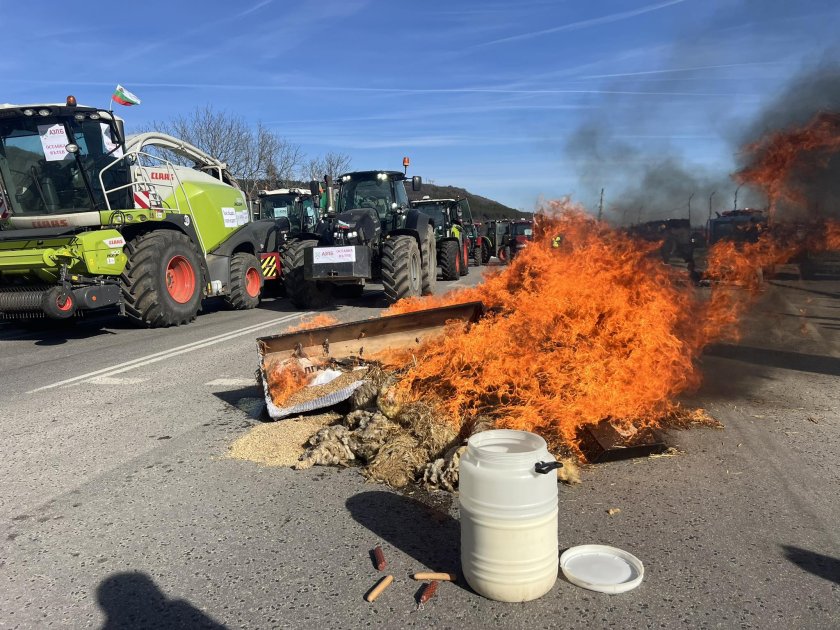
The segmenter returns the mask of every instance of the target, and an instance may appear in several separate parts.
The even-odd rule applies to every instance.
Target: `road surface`
[[[705,406],[726,428],[669,432],[669,441],[683,452],[675,457],[627,461],[584,469],[580,486],[560,488],[560,549],[583,543],[611,544],[631,551],[645,563],[645,580],[638,589],[615,597],[583,590],[560,578],[548,596],[526,604],[491,602],[456,584],[442,584],[437,596],[418,612],[414,598],[419,586],[406,577],[416,569],[452,570],[458,567],[457,501],[444,494],[401,494],[365,481],[354,469],[315,468],[298,472],[223,458],[229,444],[255,424],[260,393],[254,385],[255,337],[279,332],[302,318],[285,300],[266,301],[258,310],[241,313],[211,308],[189,327],[140,331],[113,317],[89,319],[63,334],[0,324],[0,431],[3,446],[0,471],[0,628],[96,627],[321,628],[605,628],[837,628],[840,608],[840,466],[840,387],[840,283],[787,280],[771,283],[739,344],[718,344],[704,358],[705,386],[687,402]],[[361,598],[378,577],[367,552],[381,543],[396,582],[372,605]],[[343,321],[375,315],[383,306],[380,295],[343,303],[330,314]],[[460,284],[477,282],[480,274],[473,270]]]

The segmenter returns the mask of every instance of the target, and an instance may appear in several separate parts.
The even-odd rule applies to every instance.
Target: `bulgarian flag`
[[[121,105],[127,106],[138,105],[141,103],[140,99],[135,95],[127,90],[121,85],[118,84],[112,96],[112,100]]]

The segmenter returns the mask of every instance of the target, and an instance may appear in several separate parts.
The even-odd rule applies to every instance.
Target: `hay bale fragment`
[[[352,432],[349,444],[357,458],[363,461],[368,462],[374,459],[382,448],[393,439],[404,432],[400,426],[387,419],[384,415],[378,413],[373,415],[365,424]]]
[[[389,385],[385,385],[380,388],[376,401],[377,407],[388,419],[396,419],[402,409],[402,403],[397,394],[396,389]]]
[[[404,432],[397,435],[381,448],[375,457],[364,470],[365,476],[370,479],[384,483],[394,488],[402,488],[416,479],[418,474],[428,460],[429,452],[420,446],[416,438]]]
[[[352,430],[365,425],[374,414],[373,412],[361,409],[357,409],[344,416],[343,424]]]
[[[564,464],[562,467],[557,469],[557,476],[558,480],[569,485],[577,484],[581,482],[580,474],[580,470],[577,458],[573,457],[564,457],[558,456],[557,460]]]
[[[301,457],[301,461],[292,467],[298,470],[308,469],[314,465],[335,465],[346,466],[355,460],[355,456],[350,446],[351,433],[345,425],[333,425],[320,430],[309,441],[311,447]]]
[[[397,421],[417,438],[420,445],[429,451],[432,457],[438,456],[451,446],[458,437],[457,429],[439,415],[434,407],[425,402],[416,402],[404,407],[398,416]]]
[[[460,459],[463,453],[466,449],[466,445],[459,445],[451,448],[444,456],[426,465],[423,471],[423,482],[428,486],[439,489],[444,489],[454,493],[457,490],[459,481],[459,469]]]

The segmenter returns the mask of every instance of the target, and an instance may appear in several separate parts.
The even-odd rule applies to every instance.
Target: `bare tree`
[[[347,154],[333,152],[329,152],[318,158],[312,158],[304,165],[302,173],[302,178],[306,180],[321,180],[325,175],[329,175],[333,179],[349,170],[353,159]]]
[[[189,114],[176,117],[168,122],[151,122],[148,130],[157,130],[185,140],[227,164],[232,175],[238,179],[246,193],[252,198],[260,188],[287,185],[303,161],[303,153],[299,146],[287,141],[260,123],[254,129],[242,118],[224,111],[217,111],[210,105],[197,108]]]

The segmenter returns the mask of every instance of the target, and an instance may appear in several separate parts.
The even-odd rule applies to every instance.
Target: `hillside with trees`
[[[442,198],[467,198],[474,218],[477,222],[503,218],[531,218],[532,214],[511,208],[491,199],[472,193],[462,188],[451,186],[444,186],[423,182],[422,191],[412,191],[410,185],[406,186],[410,200],[416,200],[428,195],[431,199]]]

